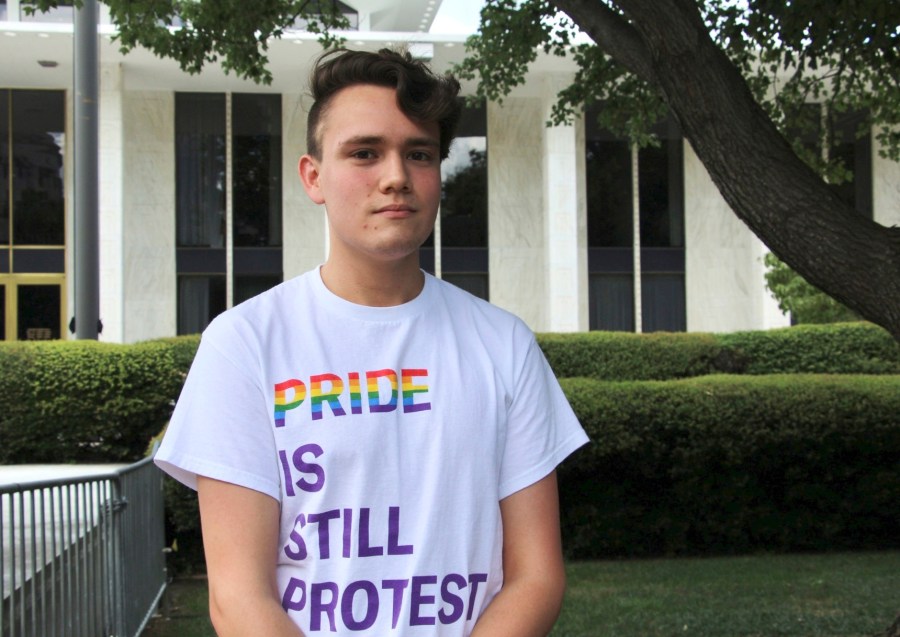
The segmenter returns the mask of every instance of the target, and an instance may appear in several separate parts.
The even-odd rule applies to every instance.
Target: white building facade
[[[524,84],[501,103],[466,109],[459,138],[447,163],[440,224],[423,251],[422,267],[519,315],[536,331],[632,330],[717,331],[764,329],[789,324],[764,287],[763,245],[728,208],[689,145],[671,123],[660,123],[661,148],[632,153],[626,142],[597,129],[590,114],[570,126],[545,126],[556,95],[574,70],[561,60],[541,59]],[[123,55],[111,38],[114,31],[101,7],[100,46],[100,266],[102,341],[129,342],[200,331],[217,312],[323,262],[328,250],[325,212],[306,198],[295,169],[305,147],[308,71],[321,48],[312,35],[295,31],[270,46],[271,86],[261,86],[226,75],[214,64],[195,77],[179,71],[177,64],[140,50]],[[17,0],[0,1],[0,297],[3,339],[68,338],[74,307],[72,25],[71,8],[28,18]],[[441,72],[464,55],[464,37],[427,33],[436,5],[425,2],[381,3],[345,2],[358,31],[347,32],[347,47],[371,49],[410,43]],[[859,210],[884,225],[900,225],[900,166],[879,157],[874,140],[848,140],[845,149],[856,175],[846,194]],[[641,197],[637,212],[632,203],[635,187]]]

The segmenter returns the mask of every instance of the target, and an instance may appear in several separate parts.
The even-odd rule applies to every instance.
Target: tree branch
[[[602,0],[557,0],[552,3],[560,10],[565,13],[607,54],[632,73],[649,83],[653,84],[658,82],[651,61],[650,54],[637,31],[622,17],[609,8]]]

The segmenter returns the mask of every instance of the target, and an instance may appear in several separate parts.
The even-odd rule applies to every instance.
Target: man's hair
[[[310,76],[310,89],[314,102],[308,114],[307,129],[307,153],[320,160],[321,154],[319,129],[321,120],[335,94],[342,89],[350,86],[366,84],[396,89],[398,108],[412,120],[423,123],[437,122],[440,133],[440,159],[446,158],[459,121],[461,106],[457,99],[460,88],[459,82],[451,75],[438,76],[422,61],[414,59],[408,51],[404,52],[382,49],[376,53],[338,49],[324,53],[317,61]]]

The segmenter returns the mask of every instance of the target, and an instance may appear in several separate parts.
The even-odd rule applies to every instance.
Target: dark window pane
[[[589,324],[591,330],[627,331],[634,332],[634,309],[633,280],[631,275],[601,274],[591,274],[590,279],[589,302]]]
[[[487,274],[445,274],[441,277],[446,281],[463,289],[477,297],[485,300],[489,300],[489,284]]]
[[[684,279],[684,274],[643,274],[641,279],[642,319],[642,332],[664,331],[677,332],[686,330],[686,313]]]
[[[9,244],[10,234],[9,230],[10,218],[10,172],[9,149],[9,135],[10,129],[9,118],[10,114],[9,103],[11,91],[0,89],[0,244]]]
[[[830,151],[832,159],[839,159],[845,168],[851,172],[850,179],[838,184],[832,184],[831,187],[842,200],[861,214],[871,219],[873,215],[872,190],[871,138],[869,133],[857,138],[857,131],[862,119],[860,114],[850,114],[839,119],[834,126],[834,140]]]
[[[451,248],[460,247],[477,247],[486,248],[488,244],[488,187],[486,137],[462,137],[453,141],[449,157],[441,165],[443,184],[441,203],[441,247]]]
[[[241,276],[234,279],[233,303],[236,305],[272,288],[282,282],[282,277],[278,276]]]
[[[588,247],[632,247],[632,199],[631,156],[628,143],[623,140],[589,140],[586,144],[586,163],[588,230]]]
[[[47,340],[60,338],[60,323],[61,301],[59,285],[18,285],[17,290],[17,304],[18,308],[17,335],[18,340]]]
[[[7,6],[6,0],[0,0],[0,21],[8,21],[7,12]]]
[[[176,98],[176,117],[175,134],[176,156],[176,198],[177,242],[179,246],[225,247],[225,95],[219,94],[177,93]]]
[[[224,276],[179,276],[178,281],[178,306],[177,331],[178,335],[201,333],[211,321],[226,308],[226,285]]]
[[[6,336],[6,295],[5,293],[6,289],[5,285],[0,285],[0,340],[5,340]]]
[[[233,229],[235,246],[280,246],[282,242],[282,187],[281,172],[282,150],[281,123],[281,95],[257,94],[234,94],[233,99]]]
[[[12,91],[12,131],[13,241],[20,245],[62,245],[64,241],[64,209],[63,162],[65,138],[65,108],[64,93],[60,91]]]
[[[683,209],[681,193],[682,173],[681,140],[662,139],[658,148],[650,147],[639,150],[640,231],[641,245],[645,247],[683,247]]]

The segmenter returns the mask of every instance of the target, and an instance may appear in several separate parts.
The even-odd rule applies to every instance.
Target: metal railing
[[[0,486],[0,569],[3,575],[0,584],[0,636],[7,637],[133,637],[140,634],[158,604],[166,586],[163,487],[163,473],[147,459],[105,475]]]

